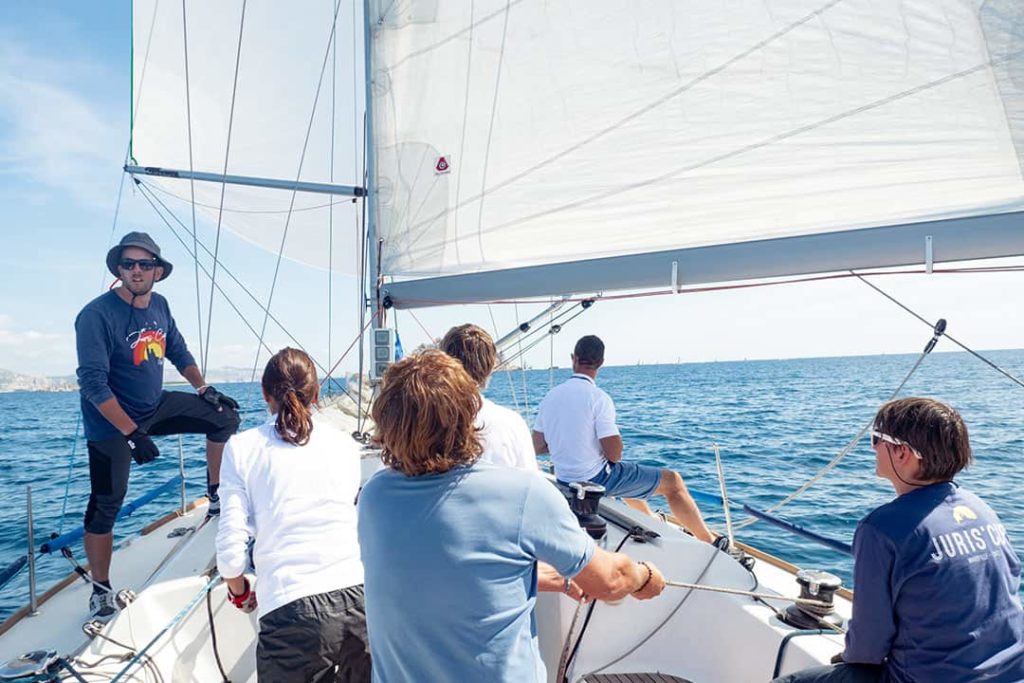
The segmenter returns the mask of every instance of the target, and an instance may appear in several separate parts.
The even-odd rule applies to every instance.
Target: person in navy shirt
[[[989,505],[954,482],[953,477],[972,462],[967,426],[952,407],[929,398],[906,398],[888,402],[879,409],[870,433],[878,476],[892,483],[898,498],[872,511],[858,525],[854,539],[854,587],[853,610],[840,663],[801,671],[775,680],[784,683],[888,682],[935,681],[950,683],[982,681],[1007,683],[1024,679],[1024,616],[1019,595],[1021,566],[1004,526]]]
[[[114,523],[126,496],[131,459],[142,465],[156,458],[160,452],[150,436],[198,432],[207,436],[209,514],[216,515],[219,509],[218,489],[220,462],[226,440],[239,428],[238,403],[207,385],[171,315],[166,299],[152,291],[154,284],[170,275],[173,265],[161,257],[159,248],[147,233],[131,232],[107,252],[107,268],[122,284],[89,302],[76,317],[75,326],[83,425],[88,447],[91,491],[84,519],[84,545],[94,585],[89,607],[93,619],[108,620],[116,613],[109,577]],[[199,393],[166,392],[162,389],[165,357]]]

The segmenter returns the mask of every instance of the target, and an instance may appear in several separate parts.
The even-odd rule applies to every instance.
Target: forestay
[[[355,17],[351,3],[317,0],[284,3],[187,0],[183,3],[136,0],[133,4],[133,116],[131,165],[285,181],[362,186],[362,46],[359,40],[357,60],[353,59],[353,35],[362,36],[361,13]],[[283,246],[283,256],[316,266],[355,272],[354,217],[361,207],[346,196],[224,184],[222,226],[275,253]],[[191,228],[190,181],[163,176],[140,176]],[[196,209],[215,224],[220,213],[222,182],[194,182]],[[360,78],[354,78],[353,62],[358,61]],[[336,233],[332,241],[329,231],[333,222]],[[171,192],[181,202],[158,192]],[[188,67],[186,79],[186,36]]]
[[[927,236],[933,237],[935,261],[1024,254],[1024,180],[1024,6],[1017,0],[674,0],[626,1],[483,0],[451,2],[405,0],[378,3],[371,14],[375,172],[370,184],[376,194],[383,274],[394,280],[386,289],[399,306],[670,285],[674,261],[679,284],[925,262]]]

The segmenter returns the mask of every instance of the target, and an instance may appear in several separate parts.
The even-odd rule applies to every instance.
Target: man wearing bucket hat
[[[160,249],[147,233],[130,232],[107,253],[106,262],[109,271],[122,283],[85,305],[75,322],[83,425],[88,447],[91,491],[84,519],[84,544],[94,584],[89,608],[94,619],[109,620],[116,612],[109,579],[113,526],[126,494],[131,459],[141,465],[156,458],[160,452],[150,436],[198,432],[207,436],[209,514],[219,514],[219,470],[225,443],[239,426],[238,403],[206,383],[171,315],[166,299],[152,291],[155,283],[167,278],[174,266],[161,256]],[[199,393],[169,392],[162,390],[165,357]]]

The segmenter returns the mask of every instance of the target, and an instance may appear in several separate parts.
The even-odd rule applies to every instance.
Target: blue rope
[[[210,579],[188,604],[183,607],[142,649],[138,651],[109,683],[115,683],[123,678],[130,669],[140,662],[142,658],[147,652],[159,639],[179,622],[185,618],[206,594],[222,581],[221,577],[217,575]]]
[[[72,450],[68,460],[67,476],[58,531],[58,537],[63,533],[63,529],[67,507],[71,482],[72,478],[74,458],[76,454],[77,446],[81,424],[81,410],[78,414]]]

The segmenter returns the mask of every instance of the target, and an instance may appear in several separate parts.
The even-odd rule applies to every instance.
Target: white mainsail
[[[486,0],[451,2],[380,2],[371,15],[375,173],[369,185],[375,194],[385,290],[399,306],[670,285],[674,261],[679,284],[925,262],[928,236],[937,261],[1024,254],[1024,5],[1013,0],[771,0],[682,0],[562,2]]]

